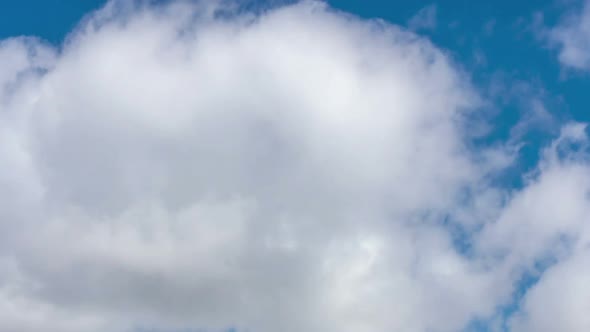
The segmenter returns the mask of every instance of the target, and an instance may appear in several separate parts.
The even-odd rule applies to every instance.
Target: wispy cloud
[[[412,17],[408,21],[408,27],[413,30],[434,30],[437,25],[437,5],[431,4],[421,9]]]
[[[590,70],[590,1],[585,1],[581,6],[565,16],[558,25],[549,29],[546,33],[548,40],[554,47],[558,49],[559,55],[559,61],[566,67],[578,70]]]

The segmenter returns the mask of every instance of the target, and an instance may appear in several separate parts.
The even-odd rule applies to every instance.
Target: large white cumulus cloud
[[[571,300],[553,289],[572,278],[568,271],[587,261],[588,171],[583,153],[569,145],[585,145],[584,126],[571,124],[546,152],[542,162],[522,191],[514,192],[491,186],[488,175],[511,160],[504,150],[476,152],[466,143],[470,133],[468,117],[481,101],[457,66],[425,39],[380,21],[365,21],[333,11],[321,2],[303,2],[255,15],[235,11],[225,5],[181,2],[156,7],[117,2],[88,17],[59,52],[34,39],[15,38],[0,43],[0,331],[130,331],[138,327],[223,329],[232,327],[259,332],[459,331],[475,319],[493,317],[510,298],[521,273],[534,270],[536,261],[549,257],[557,261],[523,301],[522,310],[510,323],[518,331],[539,330],[543,301],[560,295],[572,308],[587,305],[584,299]],[[456,227],[473,233],[469,253],[456,245]],[[588,330],[582,321],[567,331]],[[556,311],[567,321],[576,313]]]

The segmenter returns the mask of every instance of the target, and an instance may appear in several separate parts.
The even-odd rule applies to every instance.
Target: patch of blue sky
[[[2,1],[0,4],[0,40],[3,39],[16,36],[37,36],[55,45],[61,44],[64,39],[87,13],[93,10],[100,8],[105,2],[104,0],[86,0],[82,1],[66,0],[21,0],[17,1]]]

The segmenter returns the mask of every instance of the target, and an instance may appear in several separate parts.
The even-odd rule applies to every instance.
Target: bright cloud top
[[[185,328],[266,332],[460,331],[476,320],[501,322],[513,331],[587,331],[590,327],[584,312],[590,290],[581,277],[589,259],[590,177],[587,162],[585,125],[571,123],[543,153],[542,161],[520,190],[503,189],[490,180],[511,165],[513,144],[476,151],[470,142],[473,116],[482,102],[462,71],[444,53],[419,36],[379,21],[366,21],[334,11],[320,2],[303,2],[258,14],[242,13],[225,5],[178,3],[156,7],[117,2],[88,17],[59,52],[35,39],[17,38],[0,43],[0,168],[0,331],[132,331],[140,327],[170,330]],[[540,278],[520,299],[513,298],[525,273]],[[517,301],[518,309],[513,315],[505,315],[503,308]],[[555,305],[554,316],[549,322],[544,307]]]

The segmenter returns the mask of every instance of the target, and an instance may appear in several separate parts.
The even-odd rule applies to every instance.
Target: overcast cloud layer
[[[141,327],[168,330],[187,328],[268,332],[457,332],[480,320],[494,331],[545,332],[590,330],[590,231],[590,181],[585,124],[564,124],[560,135],[541,152],[542,159],[520,189],[502,187],[495,179],[512,165],[518,141],[476,150],[470,142],[482,124],[474,122],[484,103],[464,72],[443,52],[418,35],[380,21],[366,21],[334,11],[320,2],[303,2],[258,14],[238,13],[231,6],[178,3],[161,7],[139,7],[119,2],[91,15],[72,33],[62,51],[27,37],[0,42],[0,331],[133,331]],[[561,60],[573,66],[588,66],[571,58],[565,38]]]

